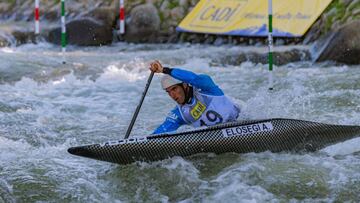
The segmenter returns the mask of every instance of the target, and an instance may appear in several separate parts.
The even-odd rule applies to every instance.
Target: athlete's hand
[[[157,60],[156,60],[150,64],[150,68],[149,69],[154,72],[157,73],[162,73],[163,71],[163,67],[161,63]]]

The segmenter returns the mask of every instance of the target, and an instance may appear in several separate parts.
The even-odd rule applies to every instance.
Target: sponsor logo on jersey
[[[263,122],[265,123],[260,123],[248,125],[241,126],[230,128],[228,128],[222,129],[222,132],[223,136],[227,137],[238,136],[248,135],[248,134],[264,132],[272,131],[273,130],[273,126],[271,122]]]
[[[197,101],[197,102],[193,109],[191,109],[190,113],[191,115],[195,120],[199,119],[202,114],[206,109],[206,106],[199,101]]]
[[[171,112],[170,112],[167,117],[173,120],[177,120],[178,118],[178,117],[175,113]]]

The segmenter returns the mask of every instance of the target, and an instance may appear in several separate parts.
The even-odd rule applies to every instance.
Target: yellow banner
[[[196,6],[177,27],[177,31],[232,35],[249,36],[267,36],[268,30],[268,0],[201,0]],[[298,37],[303,35],[326,8],[330,4],[332,0],[273,0],[273,35],[284,37]]]

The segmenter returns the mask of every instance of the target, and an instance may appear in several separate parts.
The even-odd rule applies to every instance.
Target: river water
[[[164,64],[210,75],[226,94],[242,107],[241,119],[254,119],[278,117],[301,119],[326,123],[360,125],[360,66],[334,66],[329,63],[321,64],[300,62],[274,68],[274,90],[269,93],[267,65],[246,62],[238,66],[229,65],[218,57],[242,51],[254,51],[252,47],[243,47],[191,45],[143,45],[117,44],[108,47],[92,48],[70,47],[65,56],[67,63],[62,65],[62,57],[58,47],[43,43],[36,45],[29,44],[18,47],[0,48],[0,202],[346,202],[360,202],[360,138],[334,145],[317,152],[300,154],[267,152],[243,154],[228,153],[219,155],[203,154],[191,157],[178,157],[151,163],[136,163],[124,166],[74,156],[67,153],[67,147],[116,140],[123,137],[140,98],[149,74],[147,66],[154,59],[161,60]],[[148,135],[161,123],[168,112],[175,104],[160,87],[159,77],[155,75],[131,135],[141,136]],[[191,127],[183,127],[179,130],[187,130]]]

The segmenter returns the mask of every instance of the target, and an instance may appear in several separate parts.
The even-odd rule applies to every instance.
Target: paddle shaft
[[[139,104],[138,105],[134,114],[131,121],[126,133],[125,138],[126,139],[128,138],[130,134],[137,117],[138,114],[140,110],[145,97],[147,93],[149,87],[151,83],[154,73],[152,70],[151,72],[146,85],[145,88],[144,93],[143,91],[142,97]]]
[[[273,32],[273,11],[272,0],[268,0],[268,51],[269,49],[268,54],[269,72],[269,90],[273,90]]]

